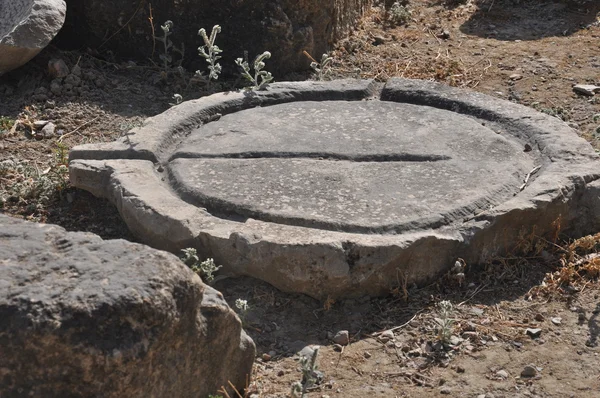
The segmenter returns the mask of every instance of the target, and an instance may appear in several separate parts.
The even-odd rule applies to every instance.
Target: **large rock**
[[[65,20],[66,10],[66,4],[64,0],[2,0],[0,4],[0,75],[26,63],[48,45],[62,27]]]
[[[267,70],[274,72],[276,77],[286,72],[307,68],[310,62],[303,53],[304,49],[317,58],[329,49],[332,43],[348,32],[372,0],[301,0],[219,0],[193,1],[158,0],[151,2],[156,36],[163,35],[160,26],[167,20],[174,21],[174,33],[170,38],[177,47],[185,43],[185,63],[189,69],[206,68],[206,62],[198,56],[197,47],[203,43],[197,32],[202,27],[210,32],[213,25],[220,24],[223,29],[216,42],[224,50],[222,63],[225,68],[235,71],[234,60],[248,51],[250,59],[268,49],[274,56],[268,62]],[[153,48],[152,31],[149,21],[150,11],[148,4],[135,0],[68,0],[69,16],[66,24],[71,32],[66,40],[91,35],[88,46],[101,46],[100,51],[109,49],[128,57],[137,56],[144,60],[151,56]],[[162,50],[162,43],[157,41],[155,59]]]
[[[121,240],[104,241],[93,234],[67,232],[58,226],[34,224],[0,215],[0,396],[5,397],[206,397],[231,381],[238,389],[243,388],[252,367],[255,351],[254,342],[243,332],[240,321],[218,292],[207,286],[173,255]]]

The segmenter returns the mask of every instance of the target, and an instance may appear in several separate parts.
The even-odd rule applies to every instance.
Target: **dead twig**
[[[531,176],[537,172],[541,167],[542,166],[536,166],[527,174],[524,180],[524,182],[520,187],[520,191],[523,191],[527,185],[529,180]]]
[[[374,338],[380,336],[383,332],[388,331],[388,330],[393,332],[394,331],[403,328],[412,322],[417,316],[419,314],[425,310],[420,310],[415,313],[415,314],[410,320],[401,325],[388,329],[378,332],[373,333],[369,336]]]
[[[82,124],[70,132],[63,135],[57,139],[57,142],[61,142],[64,138],[71,135],[75,133],[82,128],[92,123],[101,117],[99,116],[98,116],[93,119]]]
[[[142,4],[144,0],[140,0],[140,1],[135,11],[128,21],[110,36],[102,43],[98,46],[98,49],[101,48],[116,35],[126,27],[128,27],[130,22],[132,21],[137,14],[141,8]]]
[[[477,288],[471,296],[457,305],[457,307],[459,307],[463,305],[469,301],[473,298],[484,289],[488,286],[488,284],[484,284],[479,288]]]
[[[152,6],[150,2],[149,5],[149,15],[148,19],[150,23],[152,32],[152,43],[153,41],[152,49],[151,60],[154,56],[156,47],[155,28],[153,21]]]

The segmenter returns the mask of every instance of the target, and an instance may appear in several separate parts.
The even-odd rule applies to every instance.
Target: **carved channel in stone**
[[[534,159],[522,150],[522,144],[513,138],[499,134],[471,118],[448,111],[426,106],[373,100],[369,101],[302,101],[240,111],[225,115],[219,120],[195,129],[172,154],[167,168],[170,186],[184,201],[207,209],[214,216],[244,222],[248,217],[266,222],[353,233],[400,233],[404,231],[440,227],[458,222],[477,211],[487,210],[518,194],[523,177],[533,168]]]
[[[453,159],[449,156],[445,155],[413,154],[409,153],[385,154],[346,155],[337,153],[325,152],[250,152],[232,153],[210,154],[203,154],[181,151],[168,160],[171,161],[178,159],[214,159],[218,158],[229,159],[289,159],[293,158],[298,159],[339,160],[358,162],[433,162]]]

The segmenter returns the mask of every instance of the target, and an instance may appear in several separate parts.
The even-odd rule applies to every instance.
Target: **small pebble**
[[[346,345],[349,344],[349,333],[346,329],[341,331],[337,332],[332,339],[334,343],[342,345]]]
[[[536,328],[530,328],[526,329],[526,334],[535,339],[536,338],[540,337],[541,333],[542,333],[542,329]]]
[[[383,332],[382,333],[380,336],[380,340],[384,342],[394,339],[394,334],[391,330],[387,330]]]
[[[555,326],[561,325],[562,319],[563,318],[557,317],[553,318],[551,318],[551,322],[555,325],[557,325]]]
[[[531,378],[536,376],[537,374],[537,369],[532,365],[529,365],[525,366],[521,373],[521,377],[527,378]]]
[[[70,71],[68,67],[65,62],[61,59],[51,59],[48,63],[48,71],[49,75],[53,78],[62,78],[68,76]]]
[[[539,322],[545,321],[543,320],[545,319],[543,315],[538,313],[538,314],[535,315],[535,320]]]
[[[48,138],[53,137],[55,133],[55,129],[56,127],[54,123],[50,122],[49,122],[41,129],[41,133],[43,137]]]
[[[501,378],[503,379],[507,379],[509,376],[508,372],[505,370],[500,370],[496,372],[496,376]]]

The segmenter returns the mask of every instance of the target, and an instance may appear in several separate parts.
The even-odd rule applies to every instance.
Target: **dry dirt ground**
[[[310,345],[318,345],[319,383],[309,390],[307,397],[431,397],[443,395],[457,397],[600,397],[600,362],[598,344],[600,329],[600,292],[596,279],[600,271],[600,234],[576,242],[538,237],[526,230],[513,255],[475,267],[467,266],[466,279],[462,285],[447,279],[426,287],[403,286],[401,281],[388,297],[319,302],[304,296],[285,294],[252,279],[226,279],[215,283],[233,305],[237,298],[247,299],[250,309],[244,317],[244,325],[259,347],[254,376],[247,389],[246,396],[289,397],[292,383],[302,379],[297,352]],[[340,42],[331,54],[334,59],[328,78],[351,77],[386,79],[393,76],[437,80],[530,106],[564,120],[595,147],[600,150],[600,96],[586,97],[572,92],[574,83],[600,83],[600,3],[596,1],[496,0],[454,2],[410,0],[405,7],[410,13],[386,13],[379,4],[369,11],[348,38]],[[92,231],[106,238],[132,238],[111,204],[69,186],[66,169],[68,148],[81,143],[113,140],[146,118],[166,110],[175,92],[189,99],[206,94],[200,85],[190,82],[191,73],[165,72],[148,63],[113,59],[110,53],[99,53],[91,49],[66,52],[51,46],[26,66],[0,78],[0,211],[32,220],[59,224],[70,230]],[[46,69],[51,58],[64,59],[74,77],[53,82]],[[451,344],[440,344],[440,304],[444,299],[453,304],[446,329]],[[56,134],[47,137],[31,126],[40,119],[56,123]],[[350,345],[335,345],[331,339],[339,331],[348,330]],[[228,80],[219,89],[234,88],[239,82]],[[282,77],[278,80],[309,78],[300,75]]]

